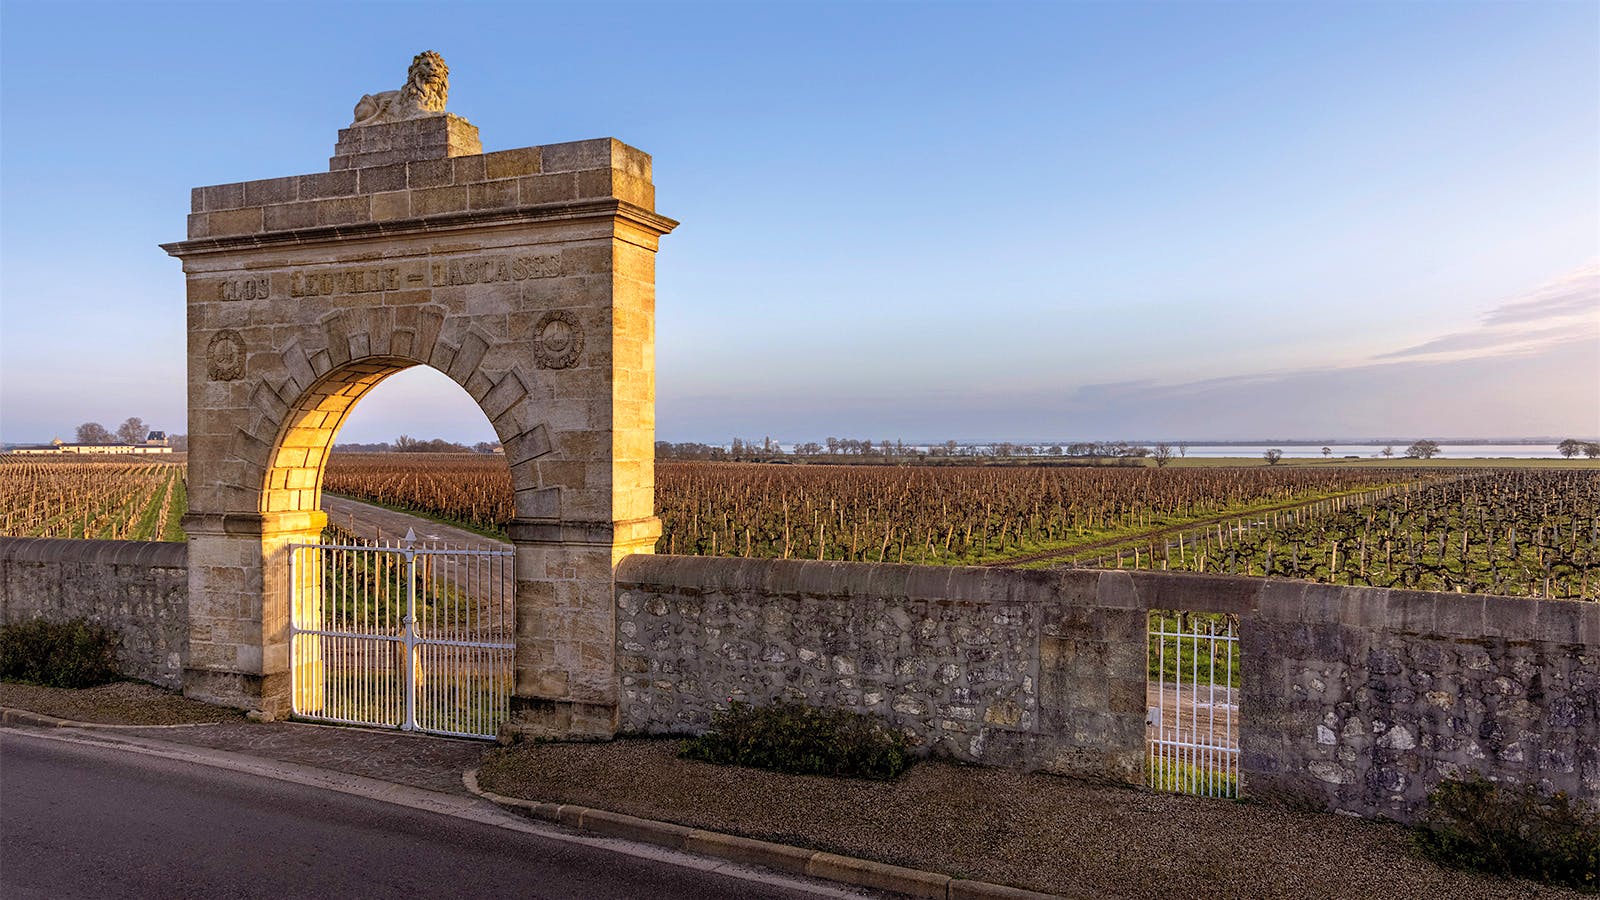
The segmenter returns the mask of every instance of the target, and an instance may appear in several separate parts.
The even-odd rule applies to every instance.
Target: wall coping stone
[[[618,589],[645,589],[660,584],[718,594],[745,591],[839,599],[886,597],[1002,603],[1038,603],[1052,601],[1119,609],[1166,609],[1232,614],[1262,622],[1378,628],[1398,634],[1423,634],[1449,638],[1526,640],[1600,647],[1600,603],[1322,584],[1313,582],[1193,573],[1071,569],[1054,571],[805,560],[769,560],[653,554],[627,556],[616,568]]]
[[[175,568],[186,568],[188,564],[188,548],[185,542],[154,542],[43,538],[0,537],[0,561],[52,563],[85,563]]]

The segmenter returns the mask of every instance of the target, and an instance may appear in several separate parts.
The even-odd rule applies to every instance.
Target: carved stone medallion
[[[244,340],[238,332],[231,330],[224,330],[217,333],[210,342],[207,349],[208,369],[208,377],[213,380],[227,381],[236,380],[244,374],[246,354]]]
[[[535,359],[539,368],[550,369],[570,368],[576,364],[583,348],[584,338],[581,328],[573,315],[565,311],[553,311],[544,315],[539,321],[534,332]]]

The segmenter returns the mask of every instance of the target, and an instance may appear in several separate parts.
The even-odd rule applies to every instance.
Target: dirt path
[[[325,493],[322,497],[322,508],[328,514],[330,522],[366,540],[398,541],[410,530],[414,530],[418,542],[456,549],[502,550],[511,548],[510,544],[500,542],[466,530],[424,518]]]
[[[510,634],[516,592],[512,558],[448,554],[419,556],[419,566],[424,566],[424,580],[454,589],[459,599],[451,619],[429,623],[441,636],[465,640],[499,639]],[[466,530],[343,497],[323,494],[322,505],[332,524],[366,541],[399,543],[409,531],[415,533],[416,549],[508,551],[512,546]]]

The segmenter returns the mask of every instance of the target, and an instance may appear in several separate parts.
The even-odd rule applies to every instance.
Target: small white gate
[[[1152,612],[1149,632],[1150,669],[1147,693],[1148,785],[1159,790],[1213,797],[1237,797],[1239,781],[1239,691],[1242,685],[1236,635],[1232,618],[1197,614],[1185,625],[1175,613]]]
[[[381,545],[319,543],[292,546],[289,566],[294,714],[308,719],[413,730],[461,737],[494,738],[509,711],[514,653],[512,551]]]

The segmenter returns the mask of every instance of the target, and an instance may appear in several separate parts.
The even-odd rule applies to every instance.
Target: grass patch
[[[1238,781],[1234,775],[1194,765],[1182,760],[1154,756],[1147,761],[1147,785],[1155,790],[1174,793],[1195,794],[1232,798],[1238,798]]]
[[[185,542],[187,537],[180,523],[187,510],[186,474],[180,472],[176,474],[172,488],[172,500],[166,525],[162,533],[152,538],[161,541]]]
[[[1188,613],[1152,611],[1149,616],[1149,629],[1165,632],[1167,636],[1149,638],[1148,676],[1152,684],[1160,680],[1170,685],[1180,681],[1186,685],[1214,685],[1218,687],[1242,688],[1242,656],[1239,643],[1221,640],[1227,632],[1228,616],[1224,614]],[[1209,638],[1208,631],[1214,628],[1219,638],[1214,641]],[[1182,633],[1181,637],[1170,636],[1174,632]],[[1193,631],[1197,626],[1201,629],[1199,635]]]
[[[155,534],[155,527],[164,501],[171,488],[172,480],[177,473],[170,473],[159,490],[155,491],[145,503],[136,520],[125,539],[139,541],[158,540],[160,536]]]
[[[1022,559],[1037,553],[1049,552],[1048,558],[1016,564],[1018,568],[1053,568],[1061,565],[1064,557],[1075,564],[1074,550],[1081,550],[1091,560],[1104,561],[1121,551],[1129,555],[1130,567],[1135,550],[1147,553],[1140,568],[1153,568],[1154,557],[1147,555],[1151,541],[1163,543],[1176,539],[1177,532],[1208,532],[1216,524],[1269,513],[1286,513],[1325,501],[1368,494],[1405,485],[1405,481],[1378,482],[1347,490],[1306,493],[1288,501],[1273,499],[1226,506],[1195,515],[1151,515],[1142,524],[1099,529],[1085,529],[1081,534],[1068,539],[1000,553],[982,555],[975,562],[1004,564],[1007,559]]]

